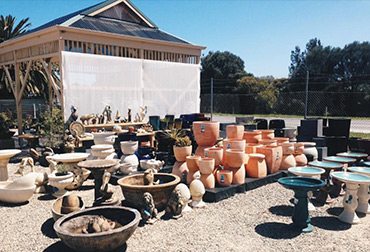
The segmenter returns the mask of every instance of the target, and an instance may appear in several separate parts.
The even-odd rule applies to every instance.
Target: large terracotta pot
[[[256,143],[250,143],[246,144],[245,152],[248,154],[255,153],[256,153],[257,147],[263,147],[263,145]]]
[[[243,138],[244,130],[244,126],[242,125],[228,125],[226,128],[226,132],[227,138],[232,139],[237,139],[241,140]]]
[[[189,172],[192,172],[193,173],[199,170],[199,160],[202,158],[199,156],[187,156],[186,158],[186,162]]]
[[[233,177],[232,184],[240,185],[245,183],[245,168],[244,164],[237,168],[227,168],[233,172]]]
[[[214,158],[215,160],[215,166],[217,166],[221,164],[222,163],[223,153],[223,148],[219,147],[213,147],[209,148],[206,148],[204,151],[204,155],[205,157]]]
[[[213,174],[213,173],[209,174],[201,174],[201,175],[200,179],[206,189],[211,189],[215,187],[215,178]]]
[[[233,171],[229,170],[217,170],[216,175],[217,184],[222,187],[226,187],[231,185],[233,180]]]
[[[176,160],[180,162],[184,162],[186,161],[186,157],[191,155],[192,151],[192,147],[191,145],[189,146],[179,147],[174,145],[173,148],[174,155]]]
[[[274,137],[273,140],[277,140],[277,144],[288,143],[289,143],[289,138],[283,137]]]
[[[246,166],[245,167],[247,177],[257,178],[261,178],[267,176],[267,168],[265,160],[265,155],[257,153],[255,154],[250,154],[249,156],[249,160]]]
[[[258,143],[258,140],[262,139],[262,132],[260,130],[256,130],[254,131],[245,131],[243,136],[243,139],[247,140],[246,141],[246,143]]]
[[[230,139],[224,139],[223,142],[223,146],[224,152],[228,149],[232,149],[243,150],[244,152],[246,143],[244,139],[240,140]]]
[[[265,155],[265,158],[267,166],[268,173],[271,174],[276,172],[279,170],[282,159],[283,154],[282,147],[280,146],[266,146],[258,148],[257,147],[257,152]]]
[[[196,156],[205,157],[204,155],[204,151],[206,148],[210,148],[212,146],[199,146],[199,144],[196,150],[195,149],[195,154]]]
[[[294,156],[295,155],[289,154],[285,155],[284,153],[280,167],[280,170],[286,170],[291,167],[295,167],[296,165],[296,160]]]
[[[286,155],[293,154],[295,149],[294,143],[282,143],[281,145],[283,150],[283,154]]]
[[[172,170],[172,174],[176,175],[176,176],[180,177],[181,181],[183,177],[183,176],[187,174],[189,172],[188,168],[186,164],[186,162],[182,162],[176,161],[173,166]]]
[[[225,160],[227,168],[228,167],[234,168],[238,168],[240,167],[245,163],[246,157],[244,150],[231,149],[227,149],[229,150],[226,150]]]
[[[201,174],[200,175],[200,171],[198,171],[192,172],[190,170],[186,177],[186,180],[187,184],[190,184],[194,179],[199,178],[200,178]]]
[[[293,156],[295,156],[296,164],[296,166],[306,166],[308,161],[306,156],[304,155],[306,154],[298,154]]]
[[[294,143],[294,154],[296,155],[305,153],[304,152],[304,143],[300,142],[296,142],[298,143]]]
[[[316,143],[314,142],[303,142],[304,146],[304,150],[303,152],[307,157],[307,155],[312,156],[313,160],[317,160],[318,158],[318,152],[316,148]]]
[[[197,122],[193,122],[193,131],[194,137],[198,145],[203,146],[213,146],[216,142],[219,136],[219,128],[220,124],[219,122],[205,121],[195,121]]]
[[[273,139],[275,137],[274,132],[274,130],[260,130],[262,134],[262,139]]]
[[[201,174],[210,174],[214,171],[215,165],[215,159],[206,157],[199,159],[199,169]]]
[[[257,142],[260,144],[265,145],[277,146],[277,140],[271,139],[261,139]]]

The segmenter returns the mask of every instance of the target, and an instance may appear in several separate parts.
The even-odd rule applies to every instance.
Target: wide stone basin
[[[332,175],[331,176],[341,181],[346,183],[359,184],[370,184],[370,177],[362,174],[353,173],[349,172],[334,172],[330,174]]]
[[[176,175],[164,173],[158,173],[154,175],[154,181],[160,181],[160,184],[154,185],[144,185],[144,174],[137,174],[125,177],[118,180],[117,183],[121,186],[122,192],[128,205],[132,206],[139,209],[143,208],[144,204],[143,200],[143,196],[145,192],[149,192],[153,197],[154,202],[157,209],[161,211],[166,207],[169,198],[173,190],[180,181],[180,178]]]
[[[5,181],[7,182],[0,182],[0,201],[2,202],[18,204],[20,203],[27,202],[32,196],[36,187],[36,185],[35,184],[29,185],[26,186],[21,183],[19,184],[15,181],[16,182],[9,181]]]
[[[343,165],[341,163],[325,161],[320,161],[316,160],[308,163],[311,166],[327,169],[339,169],[343,167]]]
[[[324,186],[325,182],[321,180],[312,178],[300,177],[286,177],[278,179],[278,183],[285,187],[285,188],[293,190],[303,190],[307,191],[316,190]]]
[[[5,150],[0,150],[0,159],[9,159],[14,156],[22,152],[20,151],[22,150],[12,149],[3,149]]]
[[[315,167],[305,166],[307,167],[292,167],[288,169],[288,171],[298,176],[309,177],[316,176],[320,175],[325,172],[325,170],[321,168]]]
[[[89,155],[88,153],[81,153],[75,152],[77,153],[66,153],[53,155],[51,158],[57,162],[68,163],[77,163],[81,161],[86,159]]]
[[[134,232],[138,225],[141,218],[140,213],[136,210],[131,208],[116,206],[103,206],[99,207],[94,207],[89,209],[71,213],[57,220],[54,225],[54,229],[60,239],[69,247],[77,251],[111,251],[116,249],[122,247]],[[78,230],[79,227],[86,225],[90,218],[81,218],[85,216],[102,216],[119,224],[119,227],[112,229],[114,230],[105,231],[98,233],[91,233],[87,234],[79,233],[74,233],[74,230]]]
[[[333,162],[344,163],[342,164],[355,163],[356,161],[356,159],[347,157],[333,156],[329,156],[324,158],[323,159],[323,160]]]
[[[366,175],[370,175],[370,167],[364,167],[354,166],[352,167],[348,167],[348,170],[352,172],[358,173]]]
[[[338,153],[335,155],[342,157],[346,157],[358,159],[365,158],[369,155],[365,153],[355,152],[341,152],[343,153]]]

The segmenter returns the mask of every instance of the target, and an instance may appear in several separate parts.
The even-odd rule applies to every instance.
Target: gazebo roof
[[[106,32],[116,34],[159,40],[178,43],[189,44],[189,42],[170,34],[160,30],[156,25],[128,0],[108,0],[103,2],[75,12],[58,18],[36,28],[31,30],[23,35],[29,34],[38,31],[43,30],[50,27],[57,26],[79,28],[94,31]]]

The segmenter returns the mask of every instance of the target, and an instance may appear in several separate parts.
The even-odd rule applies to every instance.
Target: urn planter
[[[245,165],[244,164],[237,168],[229,167],[228,169],[232,171],[233,173],[233,177],[232,184],[239,185],[244,184],[245,182],[245,177],[246,173],[245,169]]]
[[[249,154],[249,159],[247,164],[245,168],[247,177],[255,178],[259,178],[266,177],[267,175],[267,168],[265,160],[265,155],[257,153],[252,153],[254,154]]]
[[[217,170],[216,174],[217,184],[222,187],[226,187],[231,185],[233,180],[233,171],[229,170]]]
[[[245,131],[243,136],[243,139],[247,140],[246,141],[246,143],[258,143],[258,140],[262,139],[262,132],[259,130],[255,130],[253,131]]]
[[[232,149],[228,149],[227,151],[226,149],[226,154],[225,158],[226,166],[229,167],[234,168],[238,168],[245,164],[246,159],[246,155],[244,151],[245,150]]]
[[[285,155],[284,153],[280,167],[280,170],[286,170],[292,167],[295,167],[297,165],[296,160],[293,154],[289,154]]]
[[[180,162],[184,162],[186,161],[186,157],[191,155],[192,151],[192,147],[191,145],[189,146],[182,146],[184,147],[173,146],[173,150],[174,154],[176,160]]]
[[[262,134],[262,139],[273,139],[275,136],[274,132],[276,131],[272,130],[260,130]]]
[[[245,152],[248,154],[257,153],[257,148],[259,147],[263,147],[263,145],[262,144],[254,143],[249,143],[247,144],[246,145]]]
[[[194,137],[198,145],[203,146],[212,146],[216,143],[219,136],[220,123],[219,122],[205,121],[195,121],[197,122],[193,122],[193,131]]]
[[[210,174],[214,171],[215,165],[215,160],[214,158],[204,157],[199,160],[199,169],[201,174]]]
[[[294,143],[282,143],[281,145],[283,150],[283,154],[285,155],[289,155],[294,153],[295,148]]]
[[[226,128],[226,134],[228,139],[237,139],[241,140],[243,138],[244,130],[244,126],[242,125],[228,125]]]
[[[186,159],[186,163],[190,174],[191,171],[193,173],[199,170],[199,160],[202,158],[199,156],[194,155],[196,156],[187,156]]]
[[[266,162],[267,166],[268,173],[271,174],[277,172],[280,168],[281,163],[283,156],[282,146],[266,146],[264,147],[257,148],[257,153],[260,153],[265,155]]]
[[[297,154],[299,155],[295,155],[296,165],[297,166],[303,166],[307,165],[308,161],[306,155],[304,154]]]
[[[207,157],[215,159],[215,166],[219,166],[222,162],[223,156],[224,151],[223,148],[219,147],[212,147],[210,148],[206,148],[204,151],[204,156]]]
[[[215,178],[213,173],[209,174],[201,174],[200,179],[206,189],[210,189],[215,188]]]
[[[260,143],[258,144],[265,145],[277,146],[278,144],[277,145],[277,140],[271,139],[260,139],[258,142]]]

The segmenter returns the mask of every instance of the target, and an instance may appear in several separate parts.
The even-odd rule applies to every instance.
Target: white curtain
[[[110,105],[114,116],[117,110],[124,116],[127,116],[128,108],[131,108],[133,116],[140,111],[140,106],[148,106],[148,115],[159,115],[163,117],[166,114],[174,114],[178,116],[185,113],[194,113],[199,112],[200,102],[200,66],[196,65],[127,58],[86,54],[71,52],[62,52],[62,73],[64,104],[64,113],[65,119],[69,118],[71,105],[77,107],[79,115],[88,114],[100,114],[106,105]]]

